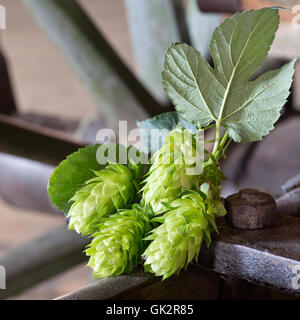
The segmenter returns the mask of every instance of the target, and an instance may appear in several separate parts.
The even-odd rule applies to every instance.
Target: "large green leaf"
[[[212,122],[217,120],[229,129],[229,135],[237,142],[249,142],[259,140],[272,129],[280,114],[280,109],[284,105],[289,94],[289,89],[291,85],[295,60],[277,70],[268,72],[253,81],[249,81],[250,77],[265,58],[273,41],[279,22],[278,8],[266,8],[236,14],[232,17],[225,19],[223,23],[214,31],[210,46],[210,52],[213,59],[214,69],[209,65],[200,52],[185,44],[173,44],[166,53],[163,75],[163,86],[181,116],[186,120],[201,126],[205,126]]]

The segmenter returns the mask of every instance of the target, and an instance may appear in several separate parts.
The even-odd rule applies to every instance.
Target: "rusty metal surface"
[[[206,12],[211,12],[230,13],[234,13],[240,10],[241,8],[241,1],[239,0],[198,0],[198,5],[201,11]]]
[[[233,194],[229,196],[225,199],[225,206],[227,210],[226,220],[229,224],[231,226],[238,229],[259,229],[269,227],[273,225],[275,221],[276,217],[276,203],[273,197],[256,189],[247,188],[241,190],[237,193]]]
[[[262,301],[271,300],[300,300],[299,295],[298,297],[294,295],[275,288],[256,284],[257,283],[252,283],[248,281],[232,277],[226,277],[226,280],[223,286],[222,291],[221,300],[244,300],[248,301],[251,300],[264,300]]]
[[[219,273],[274,287],[294,294],[300,296],[300,285],[295,288],[295,282],[300,272],[300,219],[292,217],[278,217],[276,222],[273,227],[260,230],[241,230],[233,229],[224,225],[219,227],[220,236],[217,236],[210,249],[203,248],[199,258],[200,263]]]
[[[196,284],[202,272],[203,266],[222,275],[249,282],[255,285],[262,285],[271,297],[275,289],[279,292],[279,296],[291,295],[300,298],[300,286],[296,288],[297,273],[300,268],[300,219],[289,217],[279,217],[273,227],[262,230],[241,230],[233,229],[225,225],[224,221],[219,222],[220,235],[216,236],[211,247],[207,249],[203,246],[199,258],[199,264],[194,264],[188,269],[189,276],[183,271],[178,278],[174,277],[169,279],[167,284],[158,284],[161,279],[140,271],[113,278],[101,279],[90,285],[60,298],[64,300],[96,299],[137,298],[142,297],[146,299],[153,295],[155,299],[166,298],[175,294],[169,291],[182,285],[182,295],[188,294],[191,299],[199,296],[196,291],[191,289],[191,285],[185,287],[185,282],[190,283],[191,278]],[[228,297],[228,293],[224,292],[224,298]],[[213,280],[215,288],[217,282]],[[247,287],[244,282],[243,287]]]
[[[115,296],[114,299],[121,300],[166,300],[164,299],[173,300],[218,300],[220,297],[224,283],[224,279],[220,277],[220,275],[205,268],[197,266],[190,265],[187,271],[182,271],[179,276],[174,276],[163,281],[159,278],[155,277],[159,281],[139,289],[127,291]]]

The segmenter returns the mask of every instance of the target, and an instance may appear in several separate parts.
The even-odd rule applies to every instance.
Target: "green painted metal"
[[[166,101],[166,97],[162,89],[161,82],[161,71],[163,67],[164,55],[171,42],[180,41],[180,34],[178,28],[172,0],[125,0],[127,12],[128,21],[132,42],[135,59],[138,67],[138,76],[144,84],[155,96],[158,100],[162,102]]]
[[[74,0],[22,0],[30,10],[46,33],[62,53],[84,85],[92,95],[99,106],[101,113],[105,115],[108,123],[111,127],[116,127],[117,120],[122,119],[122,120],[143,119],[148,115],[152,115],[160,113],[162,109],[161,105],[155,99],[143,86],[136,78],[123,62],[101,33],[96,27],[80,5]]]

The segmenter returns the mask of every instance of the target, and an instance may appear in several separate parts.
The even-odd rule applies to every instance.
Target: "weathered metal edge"
[[[300,220],[296,218],[288,217],[279,218],[275,226],[271,228],[260,230],[243,231],[230,228],[224,225],[220,226],[221,232],[221,236],[217,237],[209,249],[203,246],[199,257],[199,263],[194,265],[207,267],[207,268],[220,274],[246,280],[257,284],[276,288],[296,296],[300,296],[300,288],[297,288],[297,281],[300,277]],[[112,278],[108,278],[99,280],[92,284],[57,299],[64,300],[114,299],[121,295],[124,297],[127,293],[142,287],[145,287],[161,280],[149,274],[139,272]]]
[[[216,241],[214,245],[202,255],[198,265],[202,266],[202,265],[218,273],[250,281],[250,282],[272,287],[279,289],[297,296],[300,296],[300,287],[296,285],[296,280],[300,278],[297,274],[300,269],[300,260],[290,259],[276,255],[269,252],[256,249],[243,245],[233,244],[220,241]]]
[[[117,296],[121,294],[129,293],[135,290],[141,289],[145,287],[153,284],[161,280],[157,278],[152,275],[148,273],[145,273],[140,270],[139,271],[125,275],[115,277],[107,278],[103,278],[96,281],[78,290],[74,291],[70,293],[57,298],[54,300],[106,300],[113,299]]]

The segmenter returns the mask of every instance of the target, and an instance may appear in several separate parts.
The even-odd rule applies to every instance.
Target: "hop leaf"
[[[174,274],[179,274],[180,270],[187,267],[190,262],[194,259],[198,260],[198,256],[203,239],[209,247],[211,241],[210,232],[217,229],[214,218],[214,213],[223,207],[221,203],[217,201],[213,201],[204,195],[203,197],[198,193],[194,191],[186,190],[182,194],[180,199],[174,200],[171,204],[171,209],[161,217],[153,220],[163,223],[152,231],[151,235],[146,238],[146,240],[153,240],[144,253],[146,257],[145,266],[145,271],[155,273],[156,276],[163,276],[163,280]]]
[[[155,153],[152,159],[152,165],[147,177],[144,182],[146,183],[142,189],[143,191],[143,198],[146,205],[151,205],[154,212],[157,214],[164,212],[165,208],[162,202],[167,202],[168,203],[175,199],[180,192],[185,189],[199,188],[198,175],[192,174],[188,171],[195,167],[196,163],[200,158],[199,152],[202,150],[200,144],[189,131],[181,128],[178,128],[171,131],[169,135],[166,137],[164,145]]]
[[[71,207],[68,214],[69,219],[69,229],[74,229],[79,233],[86,235],[94,232],[97,230],[96,226],[99,222],[99,218],[115,213],[118,209],[125,208],[133,199],[136,193],[136,183],[130,171],[126,166],[118,164],[110,164],[105,169],[98,171],[94,171],[95,177],[87,181],[83,187],[77,191],[70,201],[75,201]]]
[[[229,135],[233,140],[239,143],[258,141],[272,130],[280,115],[280,110],[289,96],[294,70],[295,59],[279,69],[267,72],[253,81],[249,81],[257,68],[266,57],[275,36],[279,23],[278,9],[270,8],[265,8],[258,10],[252,10],[237,14],[227,19],[214,31],[210,45],[210,51],[213,61],[213,69],[199,52],[186,44],[172,44],[166,54],[162,77],[164,89],[175,106],[178,113],[187,121],[203,127],[214,121],[219,122],[228,129]]]
[[[92,235],[94,238],[85,253],[90,257],[88,265],[94,270],[94,277],[106,277],[119,275],[124,272],[128,272],[140,261],[142,252],[143,252],[145,243],[143,239],[146,233],[150,231],[150,220],[148,216],[138,205],[134,205],[132,209],[123,211],[102,220],[101,224],[98,226],[99,231]]]

